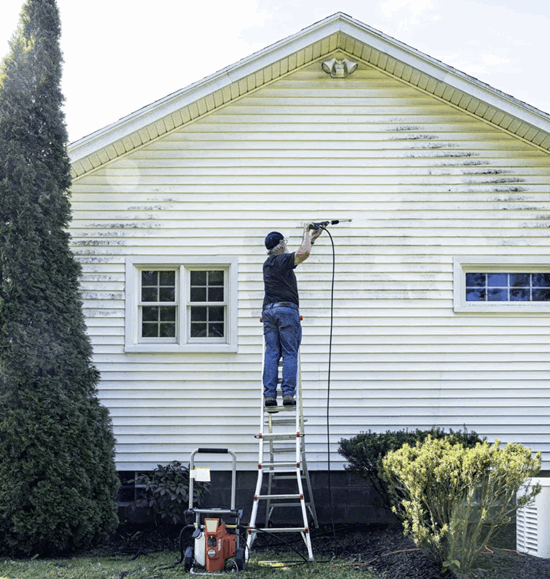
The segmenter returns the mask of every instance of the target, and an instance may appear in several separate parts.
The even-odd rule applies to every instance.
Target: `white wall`
[[[466,426],[491,440],[516,441],[545,452],[546,468],[550,468],[549,318],[547,314],[456,314],[453,310],[453,257],[460,256],[550,258],[550,159],[545,153],[453,107],[363,65],[348,79],[330,79],[316,63],[73,182],[73,249],[83,265],[83,297],[97,365],[102,374],[100,396],[112,413],[118,445],[117,463],[121,470],[148,468],[177,459],[185,462],[197,446],[227,446],[238,454],[239,468],[256,469],[261,383],[262,328],[259,319],[262,297],[263,236],[274,228],[290,235],[290,246],[299,246],[302,221],[353,217],[353,223],[331,227],[336,249],[336,269],[330,419],[333,464],[339,465],[338,441],[366,430]],[[239,258],[239,349],[237,354],[129,354],[124,352],[125,257],[150,255],[197,256],[231,255]],[[327,467],[327,372],[332,254],[328,236],[316,242],[312,257],[297,269],[304,319],[302,360],[309,469]]]

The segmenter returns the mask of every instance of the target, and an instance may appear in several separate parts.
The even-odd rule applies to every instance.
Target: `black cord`
[[[335,276],[335,245],[331,234],[325,227],[321,227],[329,236],[332,246],[332,255],[333,253],[332,266],[331,293],[330,304],[330,323],[329,344],[328,359],[327,382],[327,395],[326,416],[327,438],[328,483],[329,505],[332,532],[336,547],[336,555],[338,555],[338,548],[333,511],[333,503],[331,479],[331,469],[330,430],[330,400],[331,378],[332,347],[333,337],[334,313],[334,298]]]

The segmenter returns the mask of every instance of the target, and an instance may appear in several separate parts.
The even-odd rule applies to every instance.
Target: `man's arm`
[[[304,228],[303,239],[301,247],[296,251],[294,258],[294,265],[296,266],[306,260],[310,255],[311,251],[311,247],[313,243],[322,233],[322,229],[317,229],[313,235],[314,236],[310,236],[309,222]]]

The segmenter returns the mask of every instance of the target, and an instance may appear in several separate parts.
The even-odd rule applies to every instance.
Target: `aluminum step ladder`
[[[279,405],[265,409],[262,384],[260,418],[260,432],[256,437],[259,441],[258,475],[247,539],[247,559],[250,554],[252,546],[258,532],[277,533],[300,533],[307,548],[309,561],[314,561],[311,542],[309,519],[318,528],[318,522],[306,459],[305,442],[305,422],[303,414],[302,391],[300,364],[300,357],[298,357],[298,366],[296,406],[282,406],[282,394],[280,390],[282,363],[279,362],[278,397]],[[274,528],[270,523],[275,508],[301,508],[302,526]],[[287,486],[292,486],[291,481],[295,481],[296,487],[294,492],[277,493],[274,489],[278,481],[287,481]],[[260,502],[265,504],[265,516],[264,527],[256,527]],[[307,501],[304,492],[304,481],[307,492]]]

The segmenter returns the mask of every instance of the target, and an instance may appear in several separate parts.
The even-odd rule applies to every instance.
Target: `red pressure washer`
[[[197,453],[230,454],[232,458],[231,504],[229,509],[217,508],[209,508],[201,509],[193,507],[193,497],[194,477],[190,475],[189,486],[189,508],[185,515],[195,515],[195,530],[192,536],[195,545],[187,547],[183,561],[186,570],[195,575],[209,575],[224,574],[236,569],[240,571],[246,568],[245,554],[244,549],[240,548],[240,540],[239,531],[241,527],[240,522],[244,510],[235,508],[236,482],[236,455],[228,449],[212,448],[199,448],[192,452],[190,460],[190,474],[194,474],[194,458]],[[222,515],[235,519],[235,524],[226,524],[221,517]],[[206,572],[196,571],[196,565],[203,567]]]

